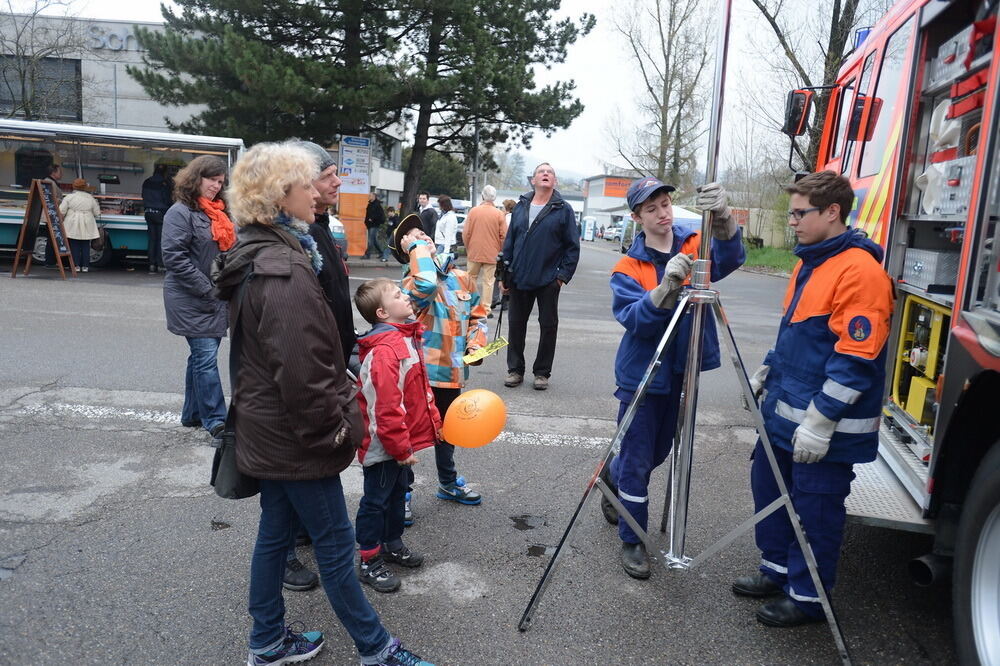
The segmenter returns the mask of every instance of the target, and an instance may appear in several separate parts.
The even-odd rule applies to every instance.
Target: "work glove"
[[[815,463],[824,458],[828,451],[836,426],[836,422],[829,419],[825,416],[815,407],[814,402],[810,402],[802,424],[797,427],[792,436],[793,456],[793,461],[799,463]]]
[[[762,395],[764,385],[770,369],[770,365],[761,365],[749,379],[749,382],[753,397],[759,401]],[[747,402],[743,395],[744,409],[750,411],[750,406]]]
[[[694,261],[688,254],[679,253],[670,259],[665,268],[663,276],[659,285],[649,292],[654,306],[660,309],[672,309],[676,303],[684,282],[692,270]]]
[[[703,210],[709,210],[713,213],[712,227],[713,237],[720,240],[729,240],[737,233],[737,225],[728,205],[728,196],[725,190],[720,184],[713,182],[698,188],[697,206]]]

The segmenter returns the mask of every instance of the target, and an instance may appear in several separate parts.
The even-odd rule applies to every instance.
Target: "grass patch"
[[[790,250],[779,248],[765,247],[757,249],[748,249],[745,266],[751,266],[762,267],[790,273],[799,259]]]

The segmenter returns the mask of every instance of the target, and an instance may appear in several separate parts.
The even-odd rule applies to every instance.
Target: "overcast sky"
[[[537,134],[526,159],[530,166],[539,161],[551,161],[559,171],[584,176],[600,173],[602,161],[615,161],[611,143],[606,136],[609,119],[619,112],[625,124],[636,124],[635,97],[640,81],[620,36],[615,35],[609,23],[609,12],[619,10],[628,3],[609,3],[605,0],[564,0],[560,14],[576,17],[587,11],[597,16],[597,25],[591,33],[571,46],[566,62],[538,74],[538,84],[544,84],[556,80],[575,79],[578,94],[586,109],[568,129],[559,131],[549,137]],[[755,55],[772,48],[770,36],[749,1],[735,0],[720,163],[720,169],[725,167],[727,155],[732,148],[728,130],[741,121],[739,106],[741,96],[748,85],[760,87],[768,81]],[[80,17],[143,21],[161,21],[159,0],[76,0],[72,11]],[[714,69],[710,69],[704,78],[704,85],[711,89]],[[781,105],[784,101],[781,91],[776,91],[776,104]],[[754,35],[766,35],[758,44]],[[705,158],[699,157],[699,163],[704,166]]]

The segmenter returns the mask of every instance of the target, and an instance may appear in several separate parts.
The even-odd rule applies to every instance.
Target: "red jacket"
[[[361,368],[359,380],[361,386],[358,398],[365,423],[365,436],[358,454],[359,461],[366,466],[392,459],[403,461],[414,452],[435,445],[441,425],[441,418],[435,405],[423,359],[421,337],[424,328],[416,321],[403,324],[378,324],[367,334],[358,339]]]

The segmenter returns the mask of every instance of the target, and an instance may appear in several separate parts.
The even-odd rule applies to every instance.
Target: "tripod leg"
[[[647,550],[652,550],[649,546],[649,537],[635,522],[627,510],[599,478],[603,471],[619,448],[624,437],[646,392],[661,364],[663,356],[677,334],[680,320],[688,304],[689,297],[685,294],[679,300],[669,323],[630,403],[617,427],[615,434],[600,463],[593,473],[581,499],[548,564],[523,614],[518,626],[520,631],[525,631],[530,627],[535,609],[545,592],[558,563],[581,514],[582,510],[596,485],[616,507],[620,514],[647,545]]]
[[[754,398],[744,366],[727,318],[720,302],[716,301],[713,305],[719,328],[725,339],[732,363],[751,413],[771,470],[788,513],[789,519],[807,564],[808,569],[842,661],[845,665],[851,663],[847,646],[839,627],[835,614],[818,572],[818,564],[794,506],[777,463],[770,441],[765,428],[759,406]],[[754,521],[739,526],[734,532],[741,533],[766,516],[761,513],[773,511],[773,504],[757,514]],[[722,546],[736,538],[731,533],[719,541]],[[719,550],[714,546],[706,550],[705,557]]]
[[[664,502],[660,526],[660,533],[666,533],[672,497],[672,475],[673,459],[672,461],[673,452],[671,451],[666,462],[666,486]]]

